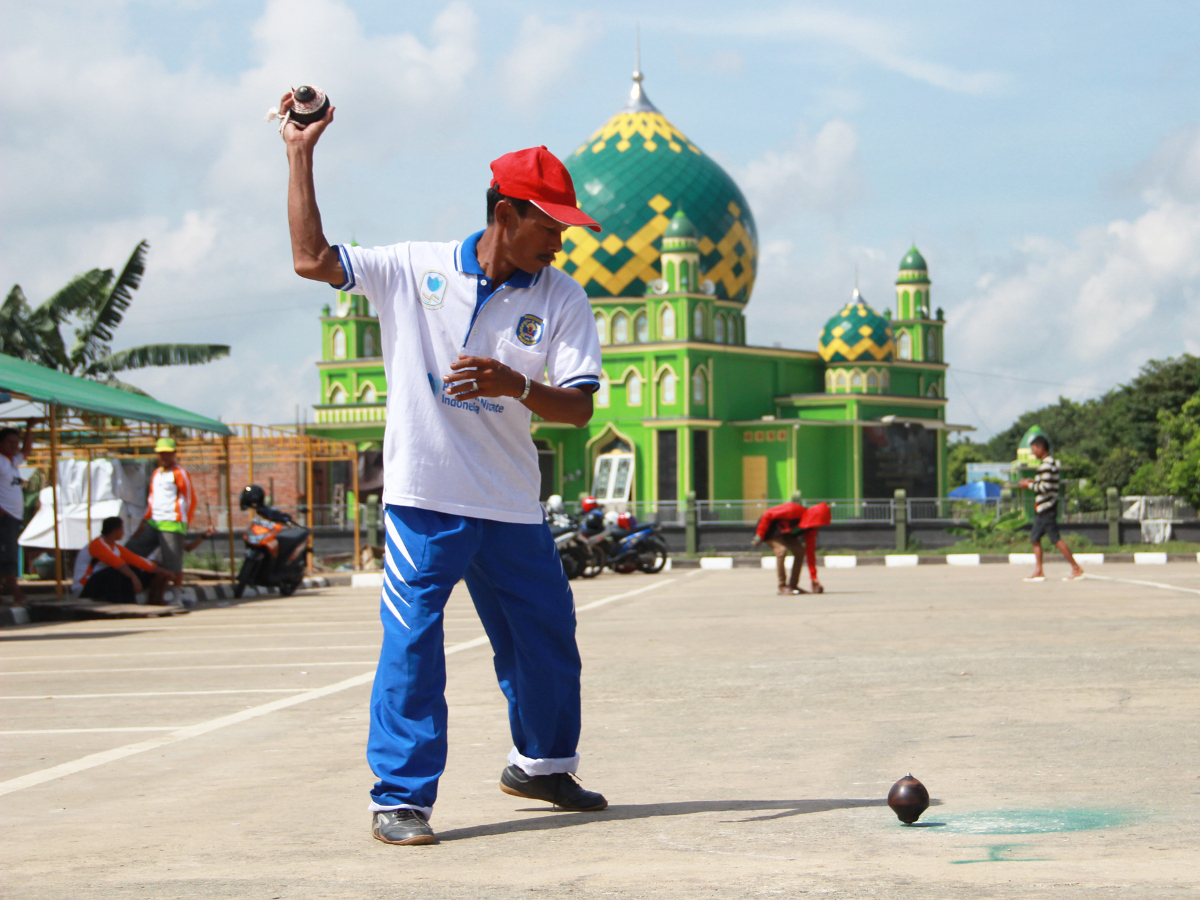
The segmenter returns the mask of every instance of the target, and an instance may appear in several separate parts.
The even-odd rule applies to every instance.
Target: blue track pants
[[[459,580],[464,579],[491,644],[500,688],[507,700],[514,748],[508,759],[532,775],[576,771],[580,719],[580,659],[576,642],[573,597],[548,526],[505,523],[389,504],[385,511],[386,549],[381,609],[384,637],[372,695],[367,758],[379,780],[372,791],[372,809],[415,808],[430,813],[447,756],[443,611],[450,592]]]

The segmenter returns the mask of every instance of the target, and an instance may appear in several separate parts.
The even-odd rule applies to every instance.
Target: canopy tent
[[[222,422],[146,397],[73,376],[0,353],[0,389],[32,401],[125,419],[182,427],[229,436],[233,432]]]
[[[978,481],[968,483],[949,492],[949,497],[957,499],[965,499],[980,502],[999,499],[1002,491],[1001,484],[989,481]]]

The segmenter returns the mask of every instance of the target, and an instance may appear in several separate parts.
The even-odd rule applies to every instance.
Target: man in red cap
[[[592,416],[592,392],[599,387],[600,347],[589,302],[578,282],[551,266],[568,225],[600,227],[578,209],[570,174],[544,146],[523,150],[495,159],[487,195],[487,227],[460,242],[410,242],[383,247],[331,246],[326,240],[314,194],[312,163],[315,145],[335,114],[331,107],[322,120],[300,128],[289,120],[283,132],[290,165],[288,208],[295,272],[369,298],[379,316],[388,394],[384,447],[386,549],[381,608],[384,636],[372,699],[367,758],[379,780],[370,794],[374,837],[394,845],[435,843],[428,823],[447,753],[443,609],[454,584],[464,579],[493,648],[495,669],[508,706],[514,746],[499,782],[502,792],[576,811],[604,809],[608,801],[576,783],[580,721],[580,660],[576,642],[573,598],[539,502],[540,470],[530,431],[531,415],[583,427]]]
[[[752,543],[755,547],[764,541],[772,548],[776,558],[778,593],[791,595],[806,593],[798,584],[802,569],[801,548],[802,543],[810,574],[811,585],[813,593],[823,593],[824,589],[817,578],[816,563],[817,529],[831,522],[831,510],[827,503],[818,503],[808,509],[799,503],[790,501],[767,510],[760,517]],[[786,572],[786,557],[790,553],[794,559],[790,579]]]

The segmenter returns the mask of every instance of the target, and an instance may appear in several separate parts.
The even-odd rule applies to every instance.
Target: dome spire
[[[641,70],[640,51],[640,25],[637,26],[635,69],[632,75],[633,85],[630,92],[629,101],[621,112],[632,113],[642,112],[659,113],[659,111],[643,92],[642,85],[644,75]]]

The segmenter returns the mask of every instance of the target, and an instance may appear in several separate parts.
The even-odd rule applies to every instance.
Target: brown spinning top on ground
[[[912,825],[929,806],[929,793],[923,784],[910,773],[893,784],[888,795],[888,805],[905,825]]]

